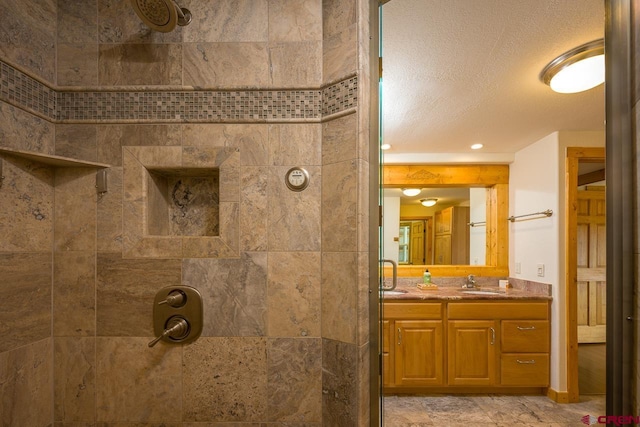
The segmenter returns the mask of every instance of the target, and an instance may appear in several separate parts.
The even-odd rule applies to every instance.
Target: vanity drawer
[[[532,353],[549,353],[549,322],[537,320],[503,320],[501,323],[501,342],[502,346],[501,351],[505,353],[525,352]]]
[[[519,354],[502,354],[501,359],[501,385],[508,386],[549,386],[549,358],[548,354],[527,353],[521,353]]]
[[[384,303],[384,318],[389,319],[430,320],[428,319],[441,320],[442,318],[442,303]]]

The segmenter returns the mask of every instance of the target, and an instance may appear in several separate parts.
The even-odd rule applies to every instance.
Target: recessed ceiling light
[[[391,148],[391,145],[389,144],[382,144],[380,147],[381,150],[387,150]]]
[[[471,145],[471,149],[476,150],[483,148],[483,144],[479,143],[474,143],[476,144]]]
[[[438,199],[434,198],[430,198],[426,199],[421,199],[420,201],[422,205],[426,207],[430,207],[434,206],[437,202]]]
[[[416,188],[403,188],[402,191],[403,195],[411,197],[420,194],[421,190],[422,189]]]
[[[584,91],[597,86],[603,83],[605,79],[604,39],[598,39],[579,46],[564,53],[549,63],[542,71],[540,75],[541,81],[550,86],[553,91],[560,93],[575,93]]]

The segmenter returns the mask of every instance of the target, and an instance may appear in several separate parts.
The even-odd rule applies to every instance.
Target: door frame
[[[605,147],[567,147],[565,158],[565,241],[566,246],[565,255],[565,287],[567,355],[567,402],[573,403],[579,401],[578,368],[578,336],[577,283],[577,231],[578,167],[580,162],[605,162]]]

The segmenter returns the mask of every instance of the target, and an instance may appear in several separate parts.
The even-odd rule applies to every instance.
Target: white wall
[[[486,233],[487,229],[485,225],[469,227],[470,249],[470,256],[469,260],[471,265],[486,265]],[[470,188],[469,196],[470,218],[470,222],[482,222],[486,221],[486,198],[487,190],[484,188]]]
[[[400,197],[383,197],[383,204],[383,259],[398,261],[399,242],[393,239],[399,237],[400,209]]]
[[[566,147],[604,146],[604,132],[576,132],[562,131],[553,133],[516,153],[514,161],[510,168],[510,215],[520,215],[552,209],[553,213],[552,217],[511,223],[509,231],[510,263],[510,276],[522,279],[552,284],[551,325],[551,370],[550,387],[557,391],[566,391],[566,351],[565,328],[564,239],[565,157]],[[537,273],[538,264],[544,264],[544,276],[540,277]],[[516,268],[519,263],[520,273]]]

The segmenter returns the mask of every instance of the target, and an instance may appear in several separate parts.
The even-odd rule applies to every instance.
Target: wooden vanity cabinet
[[[448,385],[486,386],[496,384],[496,322],[492,320],[450,320],[448,324]]]

